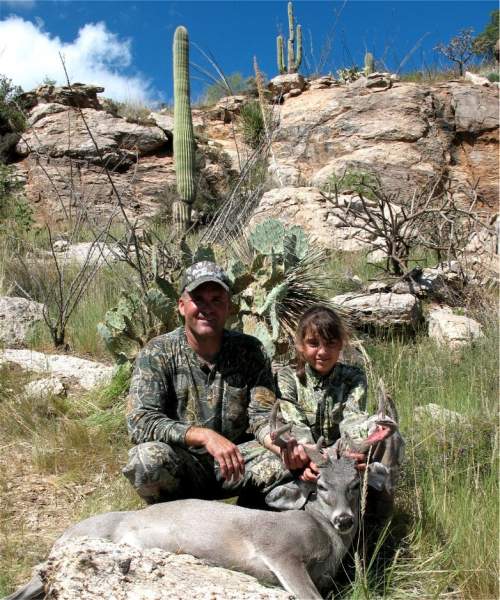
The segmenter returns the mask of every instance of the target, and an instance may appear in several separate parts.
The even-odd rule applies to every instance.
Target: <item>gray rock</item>
[[[222,600],[289,600],[290,594],[277,588],[263,586],[254,578],[248,575],[209,565],[189,555],[173,554],[157,549],[141,550],[125,544],[116,545],[104,540],[82,539],[71,541],[53,550],[47,562],[37,569],[48,592],[47,599],[70,600],[99,600],[106,598],[117,600],[163,600],[167,598],[174,600],[210,600],[216,598]]]
[[[167,114],[159,112],[151,112],[148,117],[148,119],[156,123],[156,125],[166,132],[170,135],[174,134],[173,133],[174,123],[174,119],[173,114]]]
[[[469,81],[475,85],[490,87],[492,83],[487,79],[489,78],[467,71],[466,70],[464,77],[467,81]]]
[[[301,75],[297,73],[291,74],[283,74],[275,77],[269,81],[268,87],[272,94],[277,95],[282,95],[289,92],[293,89],[304,90],[305,86],[305,80]]]
[[[433,422],[433,424],[440,425],[463,425],[469,423],[466,417],[460,413],[445,408],[435,403],[430,403],[423,406],[419,406],[414,409],[415,421],[420,422],[423,420],[428,420]]]
[[[33,325],[43,319],[43,304],[22,298],[4,296],[0,298],[0,342],[5,346],[14,348],[25,346],[28,338],[32,331]]]
[[[37,398],[45,398],[49,396],[54,396],[61,397],[66,395],[66,388],[60,378],[56,377],[50,377],[36,380],[31,382],[24,387],[24,391],[27,395],[36,397]]]
[[[475,340],[483,336],[482,330],[482,326],[475,320],[462,315],[453,314],[452,310],[447,307],[434,310],[428,315],[428,331],[429,337],[433,338],[438,345],[449,347],[452,350],[458,350],[469,345]]]
[[[38,121],[44,117],[48,115],[57,113],[65,111],[66,107],[58,103],[46,103],[37,105],[29,112],[28,123],[31,127]]]
[[[468,86],[454,85],[451,89],[451,105],[454,110],[455,126],[457,132],[467,132],[477,134],[490,130],[498,128],[499,122],[498,99],[498,90],[491,89],[474,86]]]
[[[56,376],[67,382],[75,381],[84,389],[89,390],[99,385],[104,385],[111,380],[113,368],[104,364],[68,355],[49,354],[21,349],[6,349],[0,352],[0,364],[13,363],[28,371]]]
[[[136,158],[159,150],[166,145],[168,138],[164,131],[158,127],[130,123],[123,119],[115,117],[104,111],[98,111],[91,108],[83,108],[82,112],[100,150],[109,167],[126,165],[135,162]],[[32,128],[25,132],[16,149],[22,155],[26,155],[31,151],[43,156],[56,157],[68,156],[78,159],[86,159],[100,165],[101,159],[79,113],[70,108],[60,112],[47,114],[35,123]],[[68,144],[68,127],[70,132],[70,139]]]
[[[345,294],[336,296],[331,299],[332,303],[346,311],[351,321],[357,326],[374,326],[384,328],[399,326],[415,328],[421,319],[421,308],[420,301],[414,296],[410,294],[381,293],[370,294]]]

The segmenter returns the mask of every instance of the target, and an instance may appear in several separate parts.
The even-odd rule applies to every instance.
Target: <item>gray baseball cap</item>
[[[190,292],[192,291],[202,284],[208,282],[216,283],[223,287],[228,293],[231,293],[229,278],[221,267],[210,261],[200,261],[187,268],[181,282],[181,293],[185,291]]]

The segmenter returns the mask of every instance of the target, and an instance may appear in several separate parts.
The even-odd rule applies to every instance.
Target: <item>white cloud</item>
[[[65,84],[65,77],[59,54],[63,55],[71,82],[77,82],[105,86],[104,96],[118,100],[143,101],[149,100],[153,93],[149,82],[141,75],[127,76],[122,71],[132,64],[131,41],[120,39],[118,35],[108,30],[105,23],[88,23],[80,29],[75,40],[69,43],[62,42],[60,38],[44,31],[41,23],[34,23],[16,16],[10,16],[0,22],[0,73],[7,76],[26,90],[32,89],[41,83],[45,77],[55,80],[59,84]]]

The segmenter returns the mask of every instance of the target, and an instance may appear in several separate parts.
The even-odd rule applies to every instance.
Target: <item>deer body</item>
[[[115,543],[126,543],[142,549],[158,548],[175,553],[187,553],[229,569],[245,572],[266,583],[279,585],[300,599],[321,599],[320,590],[327,592],[339,564],[350,545],[357,526],[357,518],[359,477],[351,460],[342,458],[331,462],[323,468],[315,491],[307,502],[312,488],[305,486],[305,509],[275,512],[244,508],[219,502],[192,499],[161,503],[136,511],[106,513],[89,518],[67,529],[56,542],[55,547],[77,537],[103,538]],[[10,596],[8,600],[31,600],[43,596],[43,586],[40,580],[37,587],[35,578],[24,588]],[[330,479],[338,480],[337,490],[330,490]]]

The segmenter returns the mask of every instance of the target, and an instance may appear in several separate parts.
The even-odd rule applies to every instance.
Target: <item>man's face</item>
[[[180,314],[184,317],[186,330],[197,338],[209,338],[213,337],[217,338],[221,336],[230,308],[229,295],[225,289],[216,283],[208,282],[197,287],[191,292],[184,292],[181,296],[179,300],[178,306]]]

